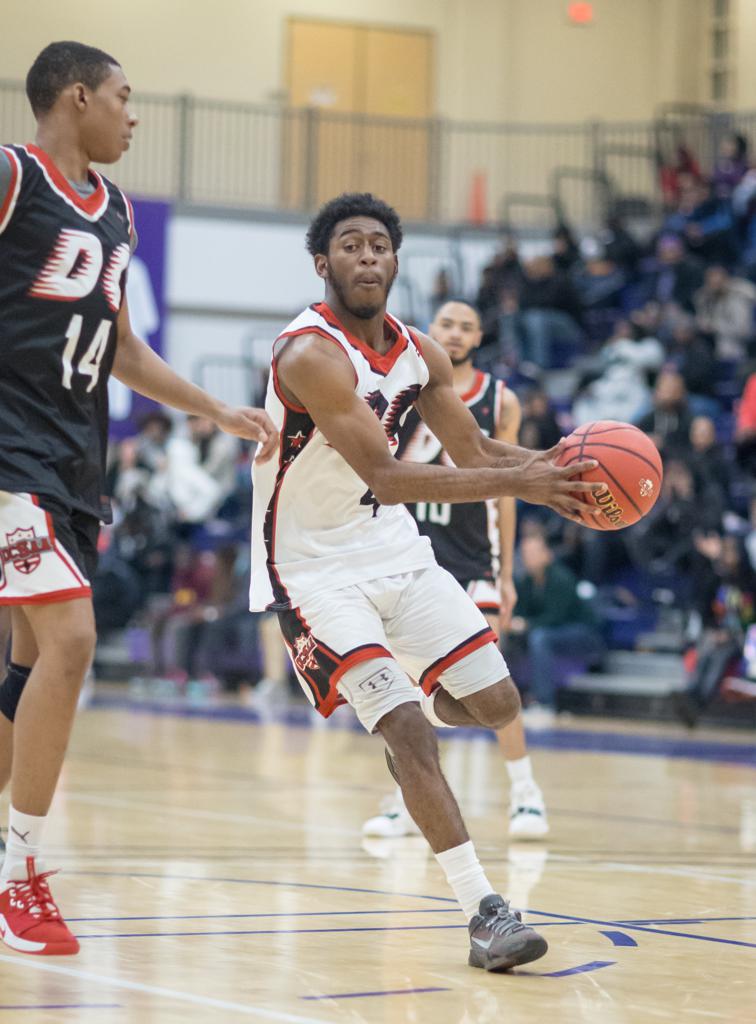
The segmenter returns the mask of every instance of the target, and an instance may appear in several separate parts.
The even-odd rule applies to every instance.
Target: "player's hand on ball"
[[[278,445],[279,437],[278,431],[267,413],[263,410],[251,407],[231,408],[225,407],[215,421],[218,427],[227,433],[252,441],[256,441],[261,445],[256,455],[256,460],[262,462],[268,461],[274,453]]]
[[[603,483],[587,483],[578,479],[580,474],[596,468],[598,464],[595,460],[585,459],[560,468],[553,460],[563,447],[559,444],[545,452],[535,452],[522,464],[521,471],[523,477],[519,497],[531,503],[545,505],[566,518],[583,523],[586,507],[581,494],[599,492],[607,486]]]

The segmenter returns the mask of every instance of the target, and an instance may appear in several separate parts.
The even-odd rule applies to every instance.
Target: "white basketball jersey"
[[[334,448],[329,445],[305,409],[285,400],[277,382],[276,357],[285,339],[305,334],[318,334],[343,348],[355,372],[355,393],[369,405],[384,427],[389,449],[396,453],[398,427],[430,376],[418,340],[404,324],[387,315],[384,327],[395,339],[390,350],[381,356],[345,329],[325,302],[310,306],[288,326],[275,343],[265,407],[281,434],[278,458],[253,467],[252,573],[250,604],[252,610],[296,608],[311,594],[385,576],[413,571],[435,563],[429,540],[420,536],[416,524],[404,505],[380,506],[363,481]]]

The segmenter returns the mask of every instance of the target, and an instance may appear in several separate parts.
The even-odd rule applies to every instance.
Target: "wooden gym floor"
[[[33,958],[0,948],[0,1022],[113,1024],[227,1021],[482,1024],[716,1022],[735,1024],[756,1021],[756,752],[750,732],[685,734],[677,728],[581,719],[533,737],[533,760],[548,802],[552,831],[546,843],[509,845],[506,834],[508,784],[498,748],[482,733],[443,741],[443,762],[492,881],[541,928],[551,944],[546,958],[506,976],[467,968],[465,924],[423,839],[362,841],[359,827],[390,788],[380,742],[350,728],[350,712],[338,712],[333,726],[314,727],[305,711],[299,724],[259,723],[232,709],[215,718],[208,709],[129,707],[106,695],[100,704],[80,715],[48,833],[49,867],[62,867],[53,889],[83,948],[78,958]]]

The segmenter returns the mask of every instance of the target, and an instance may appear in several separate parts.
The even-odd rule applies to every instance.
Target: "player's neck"
[[[469,390],[473,383],[476,372],[471,359],[462,364],[458,365],[452,367],[453,373],[453,382],[454,388],[457,393],[463,394]]]
[[[56,125],[42,121],[38,126],[35,141],[36,145],[46,153],[64,176],[71,182],[84,183],[88,182],[89,159],[77,143],[63,135]]]
[[[354,315],[345,307],[333,293],[326,293],[326,303],[346,330],[360,340],[381,354],[386,349],[385,326],[386,309],[384,305],[371,319],[365,319]]]

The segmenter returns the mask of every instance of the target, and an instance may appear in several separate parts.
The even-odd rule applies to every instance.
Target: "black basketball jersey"
[[[83,199],[44,152],[34,145],[2,147],[12,169],[11,189],[0,209],[0,490],[33,493],[54,498],[66,507],[109,519],[109,505],[102,495],[108,430],[107,383],[115,353],[115,324],[121,304],[133,233],[133,214],[128,200],[116,186],[90,170],[94,193]]]
[[[467,503],[416,502],[407,506],[417,523],[420,532],[430,538],[437,561],[459,581],[465,583],[474,580],[497,580],[499,569],[498,509],[496,500]],[[400,431],[398,457],[406,461],[452,466],[452,461],[413,407],[407,416]],[[461,396],[485,434],[494,435],[499,420],[502,395],[506,384],[488,374],[476,371],[473,383],[469,391]]]

